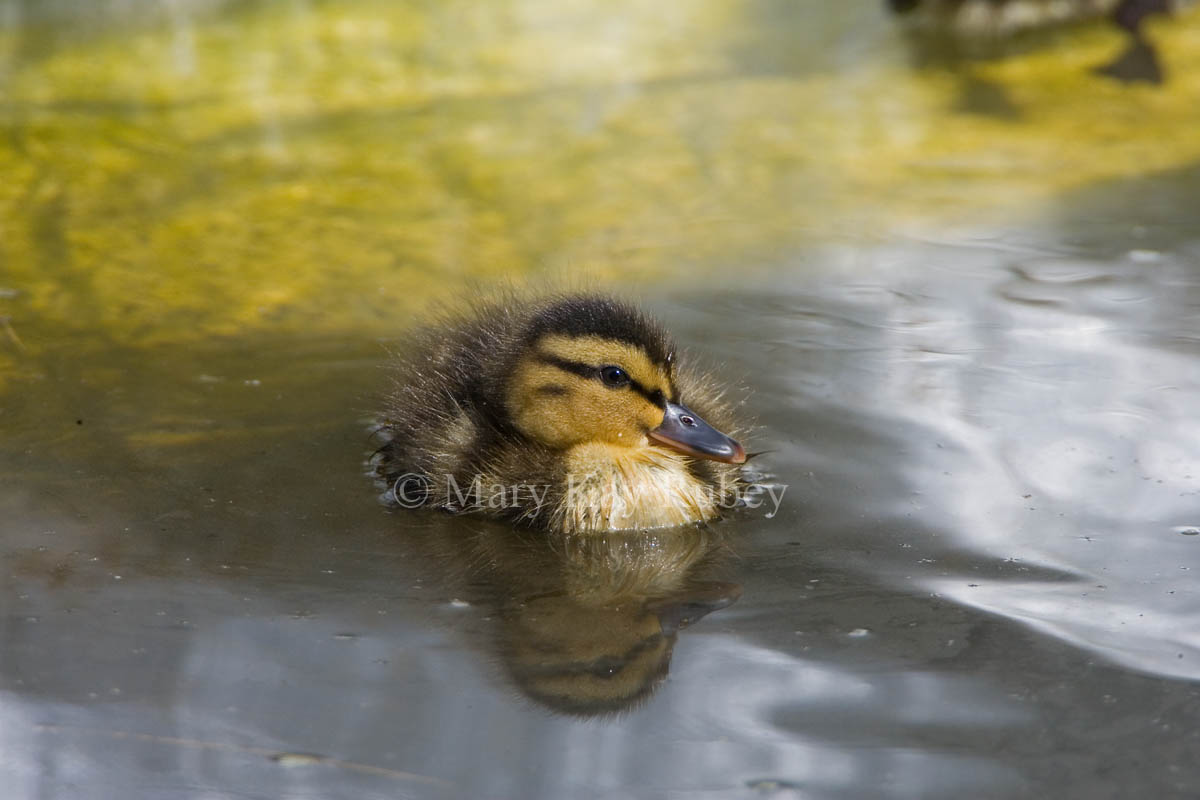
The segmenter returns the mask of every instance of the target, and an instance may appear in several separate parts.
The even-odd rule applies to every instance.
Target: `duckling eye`
[[[630,378],[626,372],[620,367],[612,365],[600,367],[600,375],[601,379],[607,386],[616,388],[630,384]]]

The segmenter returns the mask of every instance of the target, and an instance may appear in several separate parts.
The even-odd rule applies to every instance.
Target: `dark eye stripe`
[[[664,396],[661,390],[657,390],[650,391],[639,384],[634,383],[635,389],[637,391],[650,402],[658,407],[666,409],[666,402]]]
[[[600,368],[579,362],[559,358],[548,353],[538,352],[537,357],[542,362],[579,376],[594,379],[600,379]],[[653,404],[661,408],[666,408],[666,400],[661,390],[650,390],[630,376],[628,385],[637,393]]]
[[[585,378],[599,378],[599,368],[578,362],[559,358],[550,354],[538,351],[537,355],[539,360],[545,363],[567,372],[575,374]]]
[[[631,379],[630,386],[638,393],[647,400],[658,407],[665,409],[666,405],[662,390],[649,390],[644,386],[636,381]]]

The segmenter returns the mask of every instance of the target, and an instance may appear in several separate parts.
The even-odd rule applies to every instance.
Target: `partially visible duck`
[[[990,54],[1014,36],[1024,32],[1050,28],[1077,21],[1107,17],[1130,35],[1130,46],[1113,61],[1097,68],[1098,72],[1125,81],[1162,82],[1163,74],[1156,51],[1144,34],[1142,24],[1149,16],[1171,13],[1189,4],[1192,0],[884,0],[893,12],[904,16],[914,29],[958,44],[969,55]]]

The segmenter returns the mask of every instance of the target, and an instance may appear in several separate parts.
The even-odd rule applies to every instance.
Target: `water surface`
[[[1153,28],[1172,79],[1163,87],[1121,87],[1088,71],[1122,44],[1101,25],[1072,29],[1015,57],[963,67],[1000,87],[1020,114],[1001,118],[963,108],[963,74],[913,66],[909,45],[873,4],[700,4],[687,13],[641,4],[492,4],[489,11],[372,3],[276,3],[114,4],[96,21],[71,4],[5,3],[4,228],[0,249],[0,444],[0,770],[10,797],[900,798],[1193,796],[1198,785],[1200,560],[1200,256],[1200,139],[1187,135],[1196,110],[1195,16]],[[480,279],[521,279],[581,269],[658,313],[683,345],[743,387],[763,465],[786,490],[777,515],[747,508],[708,529],[568,548],[507,528],[386,509],[362,469],[389,357],[421,310]],[[610,657],[611,679],[556,674]]]

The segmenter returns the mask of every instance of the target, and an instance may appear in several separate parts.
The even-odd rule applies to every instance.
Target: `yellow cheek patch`
[[[539,442],[555,448],[566,448],[585,442],[604,442],[635,447],[646,444],[645,432],[661,424],[664,411],[631,387],[615,388],[607,386],[596,377],[585,376],[540,359],[546,357],[588,367],[597,367],[611,364],[619,366],[649,391],[659,390],[669,397],[670,387],[668,375],[637,347],[597,337],[571,337],[552,335],[543,338],[516,366],[509,382],[506,399],[509,415],[517,429]]]
[[[665,413],[664,409],[658,407],[644,400],[641,404],[640,415],[639,417],[643,428],[648,431],[656,428],[663,423]]]
[[[510,382],[507,400],[509,414],[516,428],[539,442],[555,448],[565,448],[586,441],[619,442],[633,444],[642,437],[639,421],[640,407],[651,405],[639,396],[626,390],[614,390],[603,385],[599,380],[576,375],[530,357],[520,362]]]
[[[573,404],[579,384],[583,379],[531,358],[524,358],[518,365],[510,381],[506,400],[509,413],[515,426],[524,433],[552,447],[566,447],[578,440],[574,424],[566,410]]]

